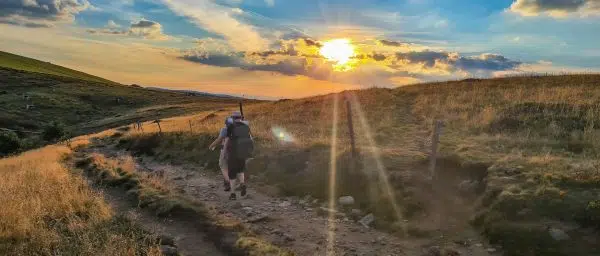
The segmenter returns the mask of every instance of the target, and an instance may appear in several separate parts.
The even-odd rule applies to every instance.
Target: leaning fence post
[[[443,122],[440,120],[436,120],[433,131],[431,145],[430,160],[430,164],[429,168],[430,170],[430,174],[433,180],[436,176],[436,171],[435,173],[437,156],[438,151],[439,137],[441,133],[441,130],[443,126]]]
[[[191,120],[188,120],[189,125],[190,129],[190,133],[193,133],[192,124]]]
[[[155,120],[154,123],[156,123],[159,129],[159,134],[162,134],[162,130],[160,124],[161,120],[159,119]]]

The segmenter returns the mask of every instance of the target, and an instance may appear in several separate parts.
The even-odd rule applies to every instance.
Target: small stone
[[[282,208],[288,207],[291,206],[291,202],[287,201],[285,201],[278,204],[278,206]]]
[[[282,231],[278,229],[274,229],[272,232],[272,234],[281,235],[283,235],[283,232]]]
[[[353,205],[355,202],[354,198],[351,196],[341,196],[343,197],[339,197],[338,202],[340,205],[345,206]]]
[[[483,247],[483,244],[482,243],[478,243],[474,245],[477,247]]]
[[[254,223],[267,220],[269,217],[269,215],[265,213],[257,215],[256,216],[252,218],[247,220],[247,222],[252,223]]]
[[[486,251],[490,253],[493,253],[497,251],[495,248],[488,248]]]
[[[454,240],[456,241],[452,241],[456,244],[461,246],[465,246],[465,247],[469,246],[469,243],[467,241],[459,240]]]
[[[171,246],[167,245],[163,245],[159,247],[163,255],[168,256],[176,256],[178,255],[178,251],[176,247]]]
[[[290,242],[296,241],[295,240],[295,238],[289,234],[285,233],[286,234],[283,234],[285,241]]]
[[[323,214],[327,214],[331,213],[333,214],[337,214],[338,212],[337,210],[328,208],[326,207],[319,207],[319,213]]]
[[[184,178],[185,177],[177,176],[179,177],[174,177],[173,180],[183,180]]]
[[[548,228],[548,231],[554,240],[559,241],[569,240],[570,238],[570,236],[564,231],[560,229],[556,228]]]
[[[440,256],[442,255],[441,250],[439,246],[430,246],[425,252],[424,256]]]
[[[241,203],[240,202],[236,202],[232,204],[232,208],[235,209],[239,209],[243,207]]]
[[[241,209],[245,212],[252,212],[253,209],[250,207],[244,207]]]
[[[450,248],[444,248],[442,255],[447,256],[460,256],[461,254],[460,252],[454,249]]]
[[[375,217],[374,215],[370,213],[362,218],[359,222],[359,223],[368,228],[369,228],[370,224],[374,222],[375,221]]]

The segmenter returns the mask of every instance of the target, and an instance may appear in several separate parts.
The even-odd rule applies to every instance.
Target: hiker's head
[[[231,116],[232,119],[235,120],[241,120],[242,118],[242,116],[240,112],[238,111],[234,111]]]

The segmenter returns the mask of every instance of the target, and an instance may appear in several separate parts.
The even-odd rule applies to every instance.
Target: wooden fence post
[[[191,120],[188,120],[189,125],[190,129],[190,133],[193,133],[192,124]]]
[[[430,161],[430,167],[429,165],[430,173],[432,179],[436,179],[436,171],[435,173],[437,156],[438,151],[439,137],[441,133],[441,130],[443,126],[443,122],[440,120],[436,120],[433,131],[431,144]]]
[[[162,134],[162,130],[160,124],[161,120],[159,119],[155,120],[154,123],[156,123],[159,129],[159,134]]]
[[[349,133],[349,138],[350,138],[352,158],[356,160],[357,155],[356,148],[355,137],[353,124],[352,113],[350,98],[347,96],[346,102],[347,116],[347,121]]]

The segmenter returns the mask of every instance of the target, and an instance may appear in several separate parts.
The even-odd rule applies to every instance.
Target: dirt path
[[[301,255],[464,255],[482,256],[495,254],[487,251],[487,246],[477,238],[477,234],[470,230],[462,232],[460,241],[442,237],[422,239],[408,238],[401,238],[370,228],[364,227],[342,213],[336,214],[333,244],[328,246],[328,234],[327,230],[328,222],[327,214],[319,214],[324,211],[317,205],[302,199],[272,197],[249,188],[247,197],[232,201],[228,200],[228,192],[223,191],[221,176],[214,174],[207,174],[202,167],[179,166],[160,163],[150,158],[136,158],[136,171],[162,173],[167,183],[191,200],[200,202],[222,214],[246,222],[252,231],[274,244],[291,250]],[[119,157],[129,153],[105,147],[97,150],[108,157]],[[333,249],[333,254],[328,254],[328,247]],[[444,248],[450,254],[443,254]],[[202,240],[195,238],[191,241],[197,241]]]
[[[172,239],[176,247],[167,245],[163,245],[163,247],[176,248],[181,255],[190,256],[224,256],[225,254],[218,250],[213,243],[204,240],[205,234],[199,232],[195,226],[187,223],[166,218],[160,218],[153,214],[145,210],[135,207],[127,197],[123,190],[119,188],[96,188],[102,191],[106,202],[108,202],[115,212],[141,225],[146,230],[160,236]],[[166,244],[171,243],[167,241]]]

